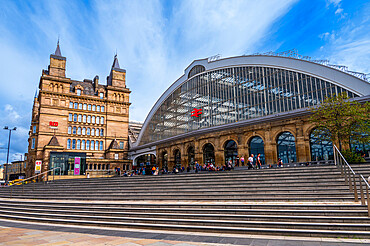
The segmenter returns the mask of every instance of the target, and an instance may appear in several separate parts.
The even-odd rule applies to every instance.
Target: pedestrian
[[[241,165],[244,166],[244,162],[245,160],[243,155],[240,160],[241,161]]]
[[[239,167],[239,159],[240,161],[238,154],[236,157],[236,166]]]
[[[261,160],[259,152],[257,155],[256,162],[256,168],[261,169]]]
[[[280,167],[284,166],[283,165],[283,162],[281,158],[278,158],[278,162],[277,166]]]
[[[251,155],[248,159],[248,169],[253,169],[254,168],[253,164],[254,160],[254,156],[252,153]]]

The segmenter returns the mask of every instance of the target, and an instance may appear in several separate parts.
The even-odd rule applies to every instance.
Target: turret
[[[59,43],[59,39],[57,45],[55,52],[55,53],[50,55],[50,64],[48,69],[49,71],[49,75],[60,77],[66,77],[65,73],[66,67],[66,58],[61,55],[61,53]]]
[[[110,74],[107,78],[107,84],[108,86],[121,87],[125,88],[126,86],[125,80],[126,74],[126,70],[120,68],[117,56],[117,53],[114,58],[114,61],[111,69]]]

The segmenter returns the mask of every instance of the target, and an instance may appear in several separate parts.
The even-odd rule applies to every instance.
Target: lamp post
[[[9,129],[7,125],[6,127],[5,125],[4,130],[9,130],[9,138],[8,143],[7,156],[7,160],[5,170],[5,185],[9,184],[8,183],[8,178],[7,173],[8,167],[9,153],[10,145],[11,133],[12,129],[14,132],[17,128],[15,127],[11,129]]]

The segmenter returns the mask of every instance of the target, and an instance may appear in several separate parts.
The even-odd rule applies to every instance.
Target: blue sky
[[[0,1],[0,81],[2,89],[0,93],[0,126],[19,127],[12,137],[10,161],[19,160],[21,154],[27,151],[27,139],[30,122],[33,97],[38,86],[42,69],[46,69],[49,63],[49,55],[54,52],[59,35],[62,54],[67,57],[67,76],[76,80],[91,79],[97,74],[103,84],[109,72],[116,49],[121,67],[127,69],[127,85],[132,90],[131,97],[130,120],[143,121],[155,102],[169,85],[182,75],[184,70],[193,60],[220,54],[224,57],[260,52],[275,51],[279,52],[295,48],[304,56],[310,56],[315,59],[329,59],[331,63],[346,65],[351,70],[370,74],[370,2],[362,0],[248,0],[241,1],[231,0],[220,1],[214,0],[162,1],[158,0],[138,1],[57,1]],[[3,129],[0,133],[0,148],[7,148],[8,132]],[[0,162],[4,163],[6,159],[6,149],[0,149]]]

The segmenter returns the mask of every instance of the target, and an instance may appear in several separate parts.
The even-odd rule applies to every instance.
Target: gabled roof
[[[118,142],[117,142],[115,138],[114,140],[112,140],[111,144],[110,144],[108,149],[120,149]]]
[[[58,141],[55,135],[51,138],[51,139],[47,145],[48,146],[61,146]]]

